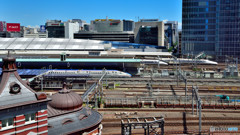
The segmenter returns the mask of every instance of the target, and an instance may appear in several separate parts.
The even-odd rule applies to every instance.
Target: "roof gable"
[[[25,83],[24,85],[24,83],[15,71],[15,72],[11,72],[3,73],[2,76],[2,81],[0,85],[0,106],[10,105],[20,103],[31,101],[37,101],[37,99],[35,94],[36,93],[32,91],[30,87],[30,90],[28,86],[27,88]],[[11,86],[13,83],[17,84],[21,87],[20,92],[14,94],[10,92]]]

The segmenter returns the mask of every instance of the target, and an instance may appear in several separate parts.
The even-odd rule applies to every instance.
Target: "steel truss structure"
[[[164,118],[162,117],[144,117],[140,118],[123,118],[121,121],[121,134],[124,135],[131,135],[133,129],[144,129],[144,135],[148,135],[152,134],[157,135],[163,135],[164,133]],[[159,132],[159,127],[162,130],[160,131]]]

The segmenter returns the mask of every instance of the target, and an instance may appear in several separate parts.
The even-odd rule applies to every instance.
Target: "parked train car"
[[[145,64],[149,65],[147,64],[152,65],[156,65],[154,64],[163,65],[168,65],[168,63],[158,60],[151,60],[143,59],[142,58],[141,63]]]
[[[103,70],[49,70],[45,75],[61,75],[67,74],[68,75],[73,75],[84,74],[88,74],[90,78],[91,77],[95,78],[100,77],[101,77],[103,73]],[[124,72],[116,70],[106,70],[107,74],[106,73],[106,77],[110,78],[114,77],[115,78],[128,78],[132,77],[132,75],[126,72]]]
[[[170,64],[176,64],[174,63],[180,64],[178,63],[183,64],[194,64],[194,63],[202,65],[215,65],[219,64],[217,62],[205,59],[195,59],[197,60],[193,59],[184,59],[180,58],[176,60],[175,60],[171,58],[162,58],[162,62],[163,61]]]

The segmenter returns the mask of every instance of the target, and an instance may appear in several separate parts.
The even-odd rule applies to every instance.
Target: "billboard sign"
[[[40,30],[41,32],[45,32],[46,30],[46,29],[45,25],[40,25]]]
[[[47,23],[47,26],[64,26],[64,23]]]
[[[20,32],[20,23],[7,23],[7,31],[10,32]]]

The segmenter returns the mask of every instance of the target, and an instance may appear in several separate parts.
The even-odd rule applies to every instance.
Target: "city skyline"
[[[11,23],[20,23],[24,26],[30,26],[43,25],[48,20],[61,20],[66,21],[72,19],[80,19],[85,20],[88,24],[91,20],[98,19],[102,19],[107,17],[113,19],[125,19],[129,20],[138,21],[138,19],[149,19],[156,18],[162,21],[166,21],[166,20],[179,22],[179,28],[181,27],[182,17],[182,0],[169,0],[157,1],[153,0],[147,1],[142,0],[134,1],[135,0],[130,1],[124,0],[116,2],[108,0],[100,1],[93,0],[91,1],[79,1],[73,0],[67,1],[65,0],[60,2],[55,0],[50,1],[44,0],[37,0],[33,3],[32,1],[28,0],[16,1],[18,0],[9,0],[1,3],[0,8],[0,20],[5,21]]]

